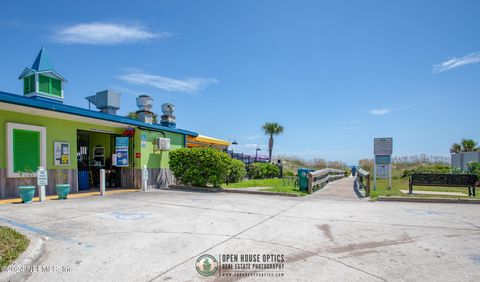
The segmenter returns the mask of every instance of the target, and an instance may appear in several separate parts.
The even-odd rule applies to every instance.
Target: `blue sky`
[[[450,145],[464,137],[480,140],[478,117],[480,88],[480,33],[479,1],[249,1],[136,1],[51,1],[42,3],[19,1],[3,3],[0,13],[1,56],[0,73],[0,90],[20,94],[23,85],[16,79],[25,66],[31,66],[38,51],[44,45],[58,72],[68,79],[65,103],[87,107],[85,97],[107,88],[120,91],[122,95],[121,115],[135,109],[135,96],[149,93],[154,99],[154,108],[159,113],[161,103],[170,102],[176,105],[177,126],[207,135],[239,142],[233,150],[254,153],[257,145],[263,148],[268,141],[261,131],[261,125],[267,121],[276,121],[285,126],[285,132],[275,140],[275,153],[295,155],[307,158],[319,157],[351,163],[373,154],[373,137],[394,137],[394,155],[398,156],[424,153],[447,156]]]

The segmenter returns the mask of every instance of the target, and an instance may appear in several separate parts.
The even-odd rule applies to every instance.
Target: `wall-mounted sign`
[[[128,158],[129,137],[116,137],[115,140],[115,144],[116,164],[114,165],[121,167],[125,167],[129,165]]]
[[[54,162],[55,166],[66,166],[70,165],[70,144],[67,142],[54,142]]]
[[[374,138],[374,155],[391,155],[393,151],[393,138]]]

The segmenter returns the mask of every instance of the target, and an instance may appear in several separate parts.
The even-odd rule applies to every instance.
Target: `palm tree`
[[[472,139],[462,139],[461,143],[462,151],[464,152],[468,152],[475,151],[476,149],[477,143]]]
[[[452,145],[450,149],[450,153],[454,154],[455,153],[460,153],[462,149],[461,145],[457,143],[456,143],[452,144]]]
[[[262,127],[265,133],[265,135],[269,135],[269,161],[271,162],[273,146],[273,136],[276,135],[283,133],[284,127],[279,124],[275,122],[266,122]]]

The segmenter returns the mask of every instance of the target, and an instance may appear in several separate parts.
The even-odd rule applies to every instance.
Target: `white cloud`
[[[110,45],[128,42],[133,42],[156,38],[160,38],[169,36],[169,33],[154,33],[145,29],[143,26],[132,26],[110,23],[101,23],[95,22],[93,23],[83,23],[70,26],[64,28],[55,33],[52,37],[53,40],[60,43],[69,44],[81,44],[104,45]]]
[[[148,86],[156,88],[169,92],[184,92],[191,93],[196,92],[204,88],[213,83],[219,82],[216,79],[210,78],[189,77],[184,79],[176,79],[162,76],[158,75],[153,75],[139,72],[137,73],[131,73],[119,76],[118,78],[122,80],[133,84],[142,85]]]
[[[257,134],[256,135],[242,136],[243,139],[250,140],[255,140],[260,138],[262,136]]]
[[[434,65],[433,68],[433,73],[438,73],[450,70],[459,67],[471,64],[480,63],[480,52],[474,52],[469,54],[468,54],[460,58],[458,58],[454,57],[440,64]]]
[[[373,109],[369,110],[369,113],[373,115],[385,115],[390,113],[391,111],[391,109],[387,108],[379,108],[377,109]]]

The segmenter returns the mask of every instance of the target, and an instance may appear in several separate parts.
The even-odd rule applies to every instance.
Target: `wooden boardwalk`
[[[328,184],[323,188],[312,194],[313,197],[319,197],[323,198],[328,197],[344,199],[359,199],[353,188],[354,188],[354,183],[355,177],[347,177],[342,179],[332,182]]]

